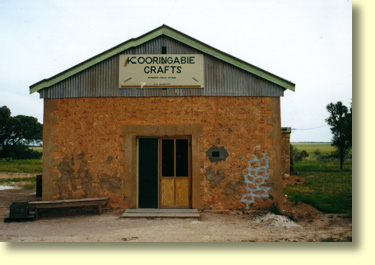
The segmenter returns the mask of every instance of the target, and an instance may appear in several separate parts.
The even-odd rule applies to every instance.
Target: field
[[[297,204],[301,202],[311,205],[321,211],[327,213],[346,213],[351,214],[352,208],[352,159],[346,159],[343,170],[339,170],[339,162],[337,159],[331,160],[322,160],[313,153],[318,149],[323,154],[327,154],[335,150],[329,143],[291,143],[300,151],[305,149],[310,156],[294,163],[294,171],[290,174],[297,175],[306,179],[305,183],[285,186],[283,192],[287,195],[289,200],[293,201]]]
[[[4,158],[0,159],[0,172],[13,173],[41,173],[42,171],[42,159],[13,159]],[[31,149],[36,151],[39,152],[43,152],[43,147],[31,147]]]
[[[11,159],[0,159],[0,172],[15,173],[41,173],[42,171],[42,159],[23,159],[19,160]]]
[[[0,186],[17,186],[27,190],[36,190],[36,175],[41,174],[42,170],[42,159],[6,159],[2,158],[0,161]],[[40,152],[44,151],[42,147],[34,147],[30,149]]]
[[[331,146],[331,144],[329,143],[317,143],[303,142],[300,142],[296,143],[291,143],[293,146],[300,150],[306,150],[309,154],[315,152],[313,151],[318,150],[322,153],[324,153],[326,154],[331,152],[335,150],[335,147]]]

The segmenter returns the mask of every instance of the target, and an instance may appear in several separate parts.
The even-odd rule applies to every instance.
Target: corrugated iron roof
[[[289,89],[295,92],[295,84],[271,73],[257,67],[228,54],[218,50],[189,36],[166,25],[163,25],[137,38],[133,38],[83,62],[47,79],[44,79],[30,86],[30,94],[39,91],[44,88],[47,88],[72,76],[113,56],[133,47],[136,47],[162,35],[164,35],[181,42],[198,50],[230,64],[253,74],[278,85],[285,89]]]

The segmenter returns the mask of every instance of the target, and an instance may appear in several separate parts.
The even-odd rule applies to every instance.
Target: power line
[[[304,128],[300,129],[296,128],[292,128],[292,130],[310,130],[317,129],[328,126],[329,125],[324,125],[320,126],[311,128]]]

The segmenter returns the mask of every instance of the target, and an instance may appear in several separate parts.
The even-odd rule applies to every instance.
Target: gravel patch
[[[15,189],[19,189],[19,187],[12,186],[8,186],[0,185],[0,190],[6,190]]]
[[[273,213],[268,213],[267,215],[261,216],[258,217],[253,220],[248,220],[251,222],[259,224],[264,224],[270,227],[301,227],[301,226],[284,216],[272,214]]]

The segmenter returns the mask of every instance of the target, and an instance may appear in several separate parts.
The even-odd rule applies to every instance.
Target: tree
[[[33,152],[32,150],[28,149],[27,145],[31,143],[40,143],[42,139],[42,130],[43,126],[38,121],[35,117],[30,116],[20,115],[12,117],[11,112],[7,106],[0,107],[0,144],[2,145],[2,149],[0,153],[0,157],[23,158],[31,158],[37,156],[37,152]]]
[[[333,135],[332,142],[332,146],[336,146],[338,156],[340,160],[340,169],[342,169],[345,157],[347,156],[349,151],[352,147],[352,106],[350,110],[339,101],[335,104],[331,103],[327,105],[327,109],[331,116],[325,120],[331,126],[331,130]]]

